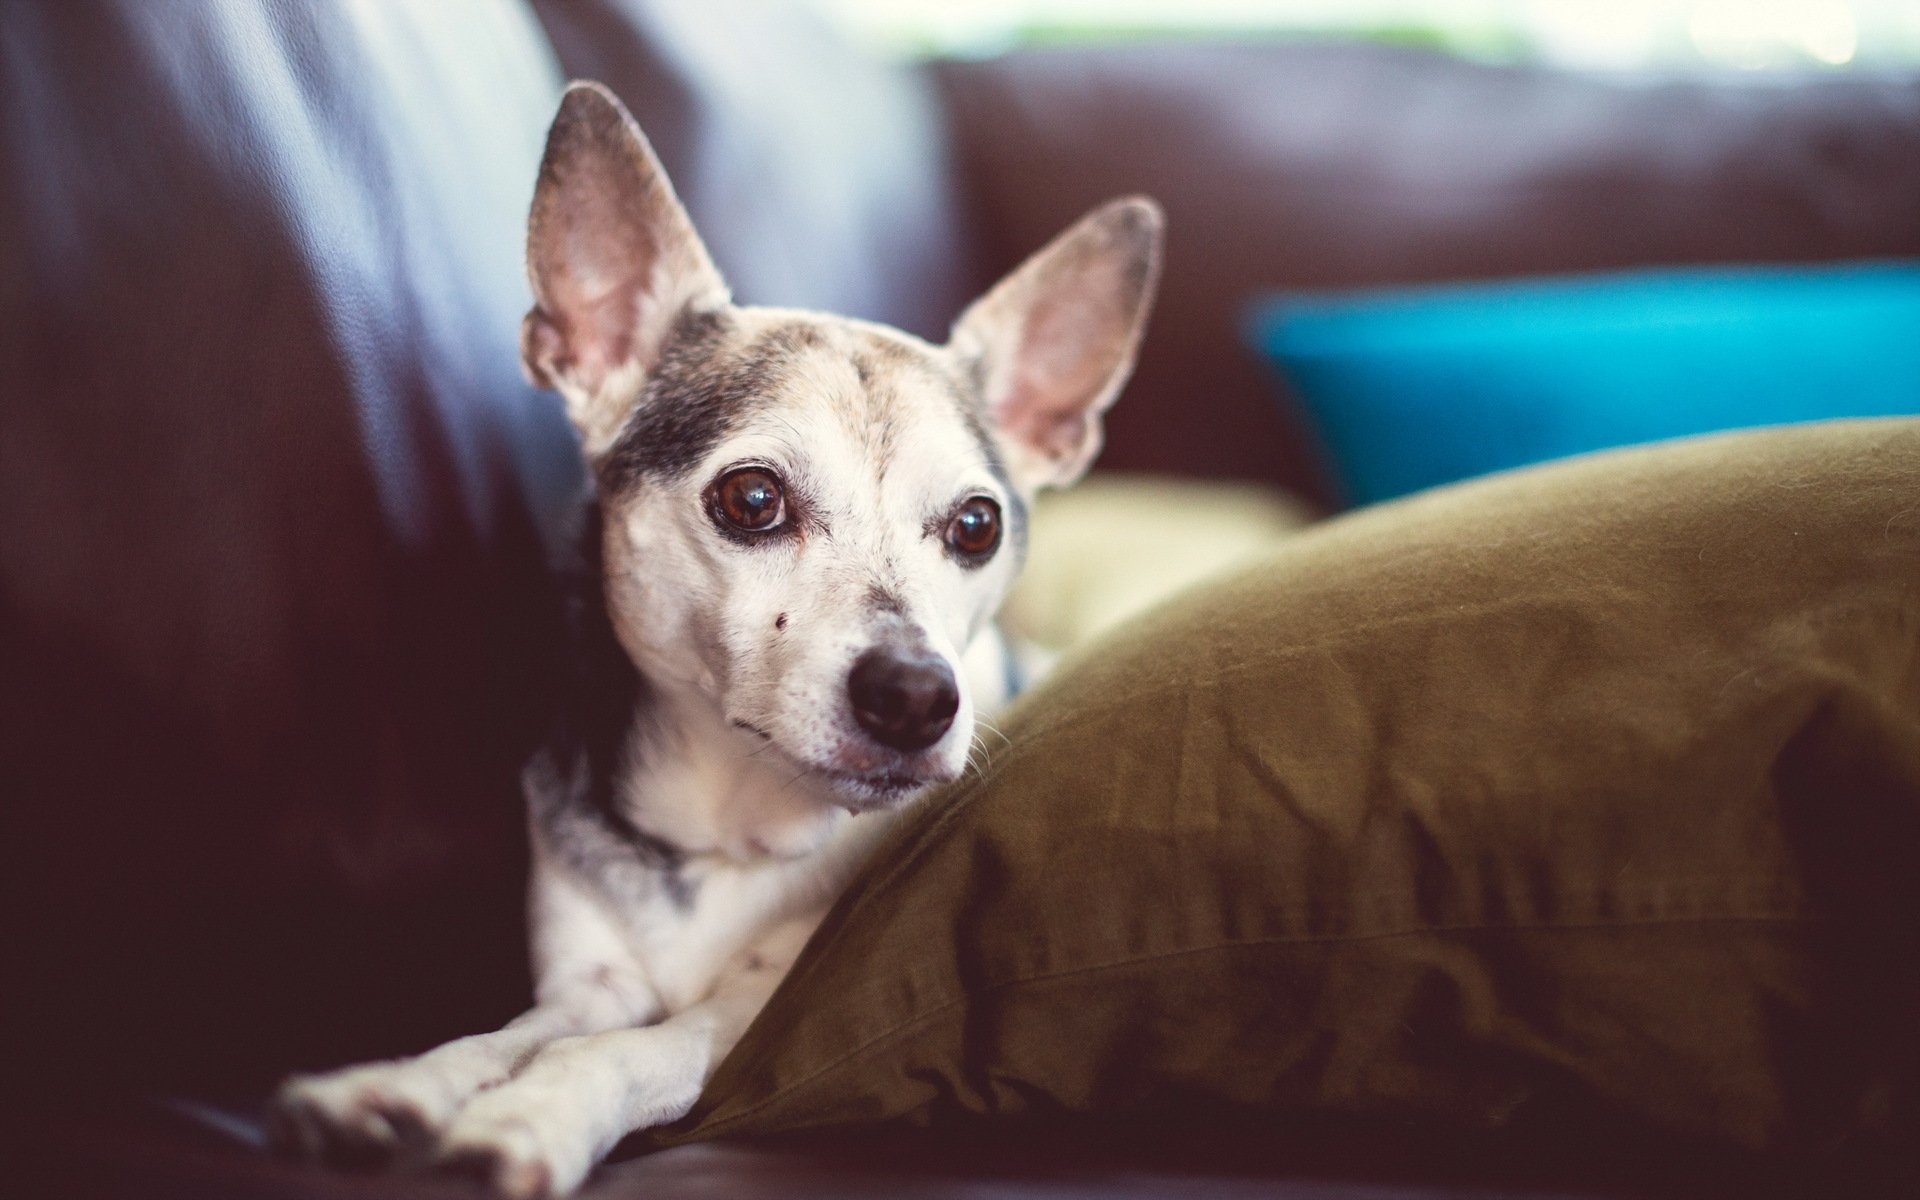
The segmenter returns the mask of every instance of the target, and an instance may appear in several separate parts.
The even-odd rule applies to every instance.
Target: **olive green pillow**
[[[1299,536],[1257,568],[1186,595],[1082,650],[1008,716],[988,773],[920,806],[846,895],[672,1141],[892,1120],[934,1125],[967,1114],[1079,1113],[1198,1102],[1440,1118],[1486,1128],[1569,1099],[1756,1146],[1798,1144],[1907,1120],[1916,1064],[1920,834],[1920,421],[1877,421],[1765,431],[1612,454],[1453,488],[1346,517]]]

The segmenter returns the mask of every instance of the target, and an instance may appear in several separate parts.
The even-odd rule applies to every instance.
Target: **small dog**
[[[567,90],[549,135],[530,216],[528,259],[534,299],[520,344],[529,378],[563,396],[597,488],[599,587],[583,619],[567,717],[525,772],[533,855],[529,902],[536,1005],[501,1030],[451,1042],[418,1057],[289,1080],[274,1099],[272,1127],[280,1145],[317,1159],[443,1164],[472,1171],[514,1198],[567,1194],[626,1133],[680,1118],[770,994],[883,825],[915,793],[963,773],[979,712],[1007,698],[1012,660],[992,621],[1023,559],[1027,510],[1037,490],[1075,481],[1099,449],[1101,417],[1129,373],[1157,278],[1162,216],[1147,199],[1115,200],[1086,216],[968,308],[943,347],[877,324],[806,311],[736,307],[648,143],[612,93],[586,82]]]

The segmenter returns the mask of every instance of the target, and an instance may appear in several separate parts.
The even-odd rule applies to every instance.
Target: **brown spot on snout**
[[[788,615],[785,613],[778,614],[774,623],[776,630],[784,630],[788,622]]]

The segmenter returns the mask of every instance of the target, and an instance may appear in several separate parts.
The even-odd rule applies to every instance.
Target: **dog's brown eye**
[[[994,501],[986,497],[974,497],[964,503],[950,521],[947,532],[947,543],[960,558],[977,563],[984,560],[994,552],[1001,539],[1000,509]]]
[[[723,477],[718,483],[713,494],[712,505],[715,517],[726,525],[743,532],[766,533],[777,529],[786,523],[786,508],[779,480],[768,471],[758,468],[741,468]]]

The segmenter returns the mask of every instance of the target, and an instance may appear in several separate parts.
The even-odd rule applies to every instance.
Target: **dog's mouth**
[[[842,806],[854,812],[890,807],[906,799],[912,794],[937,782],[935,778],[917,773],[889,770],[860,772],[816,769],[815,774],[828,782]]]
[[[861,768],[853,768],[817,761],[789,752],[772,733],[758,725],[735,717],[729,722],[733,727],[771,744],[808,776],[822,782],[836,805],[855,813],[895,807],[921,790],[949,781],[950,775],[933,764],[894,761]]]

